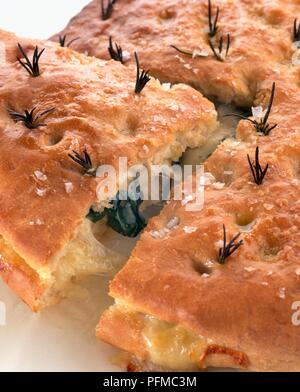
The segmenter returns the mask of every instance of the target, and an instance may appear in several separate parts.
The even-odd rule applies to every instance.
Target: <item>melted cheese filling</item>
[[[197,335],[180,325],[173,325],[159,320],[151,316],[145,316],[145,326],[142,333],[148,350],[150,362],[172,370],[194,370],[199,368],[199,360],[202,354],[204,353],[207,346],[207,340],[203,337]]]
[[[0,254],[6,262],[29,271],[38,273],[41,283],[45,285],[47,289],[41,301],[43,307],[55,303],[61,298],[67,296],[74,287],[74,283],[79,279],[93,274],[106,273],[112,272],[121,262],[124,262],[124,257],[117,253],[110,250],[96,240],[92,231],[92,223],[86,218],[79,228],[76,234],[63,249],[62,252],[45,267],[41,267],[21,257],[10,245],[4,238],[0,236]]]
[[[61,292],[62,296],[66,296],[74,287],[74,282],[89,275],[98,274],[111,273],[116,270],[117,266],[124,262],[124,258],[118,253],[114,252],[107,248],[101,243],[97,241],[92,231],[92,223],[87,219],[85,219],[78,231],[76,236],[67,244],[55,261],[56,267],[52,275],[52,279],[54,278],[53,286],[50,291]]]
[[[177,325],[162,321],[150,315],[139,313],[122,301],[117,299],[115,304],[110,309],[110,313],[118,315],[123,319],[122,314],[140,320],[139,326],[140,330],[131,333],[140,335],[143,341],[143,345],[147,353],[147,358],[141,358],[142,360],[146,359],[148,362],[166,369],[182,371],[185,370],[197,370],[201,367],[200,358],[204,354],[207,347],[212,341],[202,336],[196,334],[192,331],[181,325]]]

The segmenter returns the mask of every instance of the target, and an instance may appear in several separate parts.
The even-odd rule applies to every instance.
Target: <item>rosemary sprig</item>
[[[208,0],[208,20],[209,32],[208,34],[210,38],[212,38],[216,35],[219,28],[217,24],[218,23],[219,13],[219,8],[218,6],[214,20],[212,14],[212,9],[211,2],[212,1]]]
[[[209,54],[204,51],[199,51],[195,50],[194,52],[190,52],[186,50],[183,50],[174,45],[170,45],[170,47],[171,47],[180,53],[190,57],[192,58],[207,57],[208,55]]]
[[[47,125],[41,122],[48,114],[52,113],[55,109],[56,108],[50,108],[43,111],[39,113],[35,114],[36,107],[34,107],[31,111],[25,110],[25,114],[24,115],[16,112],[8,108],[8,112],[11,118],[16,122],[23,122],[25,126],[29,129],[35,129],[42,126],[43,126]]]
[[[171,47],[180,53],[186,55],[190,57],[193,57],[193,53],[191,52],[186,51],[178,48],[177,46],[173,45],[171,45]]]
[[[123,52],[121,46],[119,46],[116,42],[115,44],[115,48],[112,41],[112,37],[110,35],[109,40],[109,44],[108,51],[110,55],[111,59],[121,62],[123,65]]]
[[[295,41],[300,41],[300,25],[299,23],[297,27],[297,18],[295,18],[294,21],[294,35],[293,39],[295,43]]]
[[[259,148],[257,145],[255,155],[255,159],[254,163],[252,162],[251,161],[249,154],[247,154],[248,161],[254,180],[254,181],[257,185],[261,185],[263,182],[265,176],[269,167],[268,163],[264,169],[262,169],[262,168],[259,161]]]
[[[227,37],[227,40],[226,47],[225,49],[223,36],[220,37],[219,42],[217,48],[216,48],[214,42],[213,44],[212,40],[209,40],[209,45],[214,55],[218,61],[225,61],[229,51],[231,41],[230,38],[230,34],[228,33],[226,37]]]
[[[96,177],[96,173],[97,169],[93,167],[91,159],[86,149],[85,149],[82,156],[77,152],[73,150],[73,154],[75,155],[69,154],[68,154],[70,158],[84,169],[85,173],[85,175],[89,176]]]
[[[215,16],[213,17],[212,7],[211,0],[208,0],[208,43],[214,55],[218,61],[225,61],[228,55],[230,47],[231,42],[231,38],[229,32],[226,36],[226,47],[224,44],[224,39],[222,35],[217,43],[215,38],[219,30],[218,21],[220,12],[219,7],[217,7]],[[183,50],[172,44],[171,47],[180,53],[186,55],[190,57],[198,57],[194,53],[186,50]]]
[[[17,59],[19,63],[20,63],[22,67],[24,67],[29,74],[33,77],[38,77],[40,74],[39,64],[39,60],[45,49],[42,49],[39,53],[39,50],[37,46],[35,48],[32,61],[30,61],[27,55],[21,45],[18,42],[18,47],[20,51],[25,59],[25,61],[22,61],[18,56]]]
[[[61,47],[68,47],[73,43],[79,39],[79,37],[77,37],[73,39],[68,42],[66,42],[67,35],[62,35],[64,36],[59,35],[59,43]]]
[[[136,82],[135,89],[135,93],[138,94],[143,90],[146,85],[151,79],[149,76],[149,70],[147,71],[142,70],[140,73],[140,66],[138,56],[138,55],[136,52],[134,53],[135,57],[136,65],[137,69]]]
[[[112,207],[110,208],[106,208],[101,212],[95,212],[91,208],[87,217],[95,223],[105,217],[107,218],[107,225],[117,232],[127,237],[135,237],[143,230],[146,225],[145,219],[140,212],[139,209],[143,199],[133,200],[130,197],[126,200],[120,200],[119,193],[118,193],[115,200],[111,201]]]
[[[105,7],[104,0],[101,0],[101,16],[102,20],[106,20],[109,19],[111,15],[113,10],[113,6],[114,6],[117,0],[107,0],[107,3]]]
[[[271,92],[266,112],[263,118],[262,117],[259,121],[254,119],[254,120],[245,116],[240,114],[230,113],[225,115],[225,117],[228,116],[234,116],[250,122],[253,124],[256,129],[257,132],[262,134],[266,136],[269,135],[272,130],[276,128],[278,124],[275,124],[271,126],[268,122],[272,107],[275,93],[275,86],[276,88],[275,82],[273,82]]]
[[[226,229],[224,223],[223,226],[223,247],[219,249],[219,252],[218,261],[220,264],[224,264],[227,258],[237,250],[244,243],[242,239],[238,242],[235,241],[240,237],[241,233],[236,234],[231,240],[227,243]]]

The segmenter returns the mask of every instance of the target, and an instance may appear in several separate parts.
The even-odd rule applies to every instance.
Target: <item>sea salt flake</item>
[[[67,182],[65,183],[64,184],[66,193],[68,193],[68,194],[72,192],[74,188],[73,184],[71,182]]]
[[[205,57],[209,56],[209,52],[205,50],[194,50],[193,53],[192,57],[194,58],[201,57]]]
[[[204,265],[209,268],[212,268],[214,266],[214,262],[210,260],[208,260],[204,262]]]
[[[264,203],[263,205],[266,210],[270,210],[273,209],[274,206],[272,204]]]
[[[264,116],[266,112],[267,111],[262,109],[264,108],[261,106],[256,106],[258,107],[253,107],[251,108],[252,114],[253,117],[257,119],[262,119]]]
[[[255,267],[248,266],[250,267],[244,267],[244,270],[248,272],[252,272],[257,270],[256,269]]]
[[[162,238],[161,232],[157,230],[152,230],[151,232],[150,230],[150,235],[154,238]]]
[[[42,219],[38,218],[34,221],[31,221],[30,220],[29,225],[33,226],[31,225],[43,225],[44,223],[44,221]]]
[[[41,181],[45,181],[47,180],[47,176],[42,172],[40,170],[36,170],[35,172],[34,170],[34,174],[37,179]]]
[[[184,232],[189,234],[194,232],[198,229],[196,227],[188,226],[184,226],[183,231],[184,229]]]
[[[225,184],[226,183],[216,182],[215,183],[214,182],[212,186],[214,187],[214,188],[219,190],[224,188]]]
[[[163,229],[155,230],[150,231],[150,235],[154,238],[164,238],[170,231],[170,229],[166,228],[161,228]]]
[[[125,62],[130,60],[131,56],[129,51],[125,50],[124,50],[122,54],[123,54],[123,61],[125,61]]]
[[[189,195],[187,196],[183,199],[181,203],[183,206],[187,204],[194,199],[194,196],[193,195]]]
[[[286,297],[286,288],[280,288],[278,292],[278,297],[282,299],[285,299]]]
[[[37,188],[36,191],[37,195],[41,197],[45,196],[47,190],[45,189]]]
[[[166,228],[168,229],[172,229],[178,225],[179,223],[179,219],[178,217],[174,217],[166,224]]]
[[[174,105],[173,103],[170,107],[169,105],[169,108],[174,111],[178,111],[179,110],[179,106],[178,105],[174,103]]]
[[[161,86],[163,90],[168,91],[171,89],[171,83],[162,83]]]

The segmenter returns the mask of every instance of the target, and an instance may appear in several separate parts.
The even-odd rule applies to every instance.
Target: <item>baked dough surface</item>
[[[228,32],[232,38],[229,54],[225,62],[216,61],[208,44],[208,17],[207,0],[120,0],[115,3],[111,18],[101,21],[100,1],[94,0],[74,17],[60,34],[66,34],[69,39],[80,37],[71,45],[75,50],[108,60],[108,40],[109,36],[131,55],[129,63],[134,61],[133,52],[138,50],[142,66],[163,81],[187,83],[197,88],[207,96],[212,96],[225,103],[233,102],[239,106],[251,106],[257,90],[257,84],[264,79],[263,71],[267,65],[268,69],[290,66],[292,56],[295,50],[291,44],[294,18],[299,10],[299,1],[279,0],[274,1],[262,0],[212,0],[213,17],[216,12],[216,6],[220,8],[218,39],[222,34],[225,38]],[[190,52],[202,52],[205,56],[192,58],[176,52],[171,45]],[[58,34],[51,38],[57,42]]]
[[[95,168],[104,163],[118,168],[118,157],[127,157],[129,166],[136,163],[166,163],[179,158],[188,146],[193,147],[203,144],[207,136],[217,128],[216,112],[213,104],[192,88],[182,85],[171,87],[163,86],[153,78],[139,96],[134,93],[136,72],[135,67],[125,67],[114,61],[105,61],[85,56],[67,48],[62,48],[56,43],[18,38],[12,34],[0,30],[1,57],[0,78],[0,252],[0,273],[7,283],[35,310],[57,301],[67,276],[69,281],[78,275],[111,270],[111,264],[119,258],[96,243],[85,217],[91,206],[96,200],[96,188],[100,178],[85,177],[82,169],[67,156],[74,150],[81,153],[87,149]],[[50,108],[56,108],[43,121],[46,125],[30,130],[21,122],[15,122],[8,113],[8,108],[20,113],[35,108],[37,113]],[[41,76],[31,77],[15,58],[21,56],[16,43],[21,44],[31,60],[35,45],[45,50],[40,59]],[[51,287],[61,281],[61,285],[51,293]]]

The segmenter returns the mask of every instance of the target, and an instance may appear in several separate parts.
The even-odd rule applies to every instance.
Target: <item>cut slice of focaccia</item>
[[[265,71],[263,83],[258,83],[254,112],[265,113],[240,122],[237,129],[237,139],[224,141],[206,162],[204,208],[200,211],[186,211],[186,201],[193,202],[194,194],[186,195],[182,202],[174,200],[164,208],[159,216],[152,219],[141,237],[128,262],[111,283],[110,293],[115,299],[115,304],[102,315],[97,330],[98,337],[130,353],[132,357],[128,366],[128,370],[166,369],[177,370],[194,370],[209,367],[226,367],[262,371],[300,371],[300,337],[296,311],[299,307],[300,289],[300,185],[299,174],[300,140],[300,120],[297,108],[300,103],[299,89],[297,83],[299,70],[290,79],[276,70]],[[271,81],[276,82],[276,92],[272,106],[270,89]],[[271,109],[271,115],[266,122],[262,121],[268,112],[267,107]]]
[[[249,0],[191,0],[187,1],[177,0],[118,0],[114,2],[106,0],[94,0],[74,17],[60,34],[62,38],[67,34],[67,41],[78,38],[72,45],[74,49],[90,55],[106,59],[110,58],[109,47],[117,59],[121,47],[124,53],[122,61],[126,64],[134,61],[133,51],[141,52],[141,64],[160,80],[172,82],[181,82],[193,85],[207,96],[212,96],[225,103],[232,102],[240,106],[248,106],[252,103],[256,89],[256,83],[262,68],[276,68],[279,63],[288,69],[292,64],[292,59],[296,49],[292,42],[299,40],[297,33],[293,37],[293,23],[299,9],[299,2],[281,0],[272,2],[264,0],[253,1]],[[223,36],[223,50],[219,53],[219,44]],[[229,50],[226,56],[228,35],[230,35]],[[51,39],[58,41],[58,34]],[[105,10],[100,10],[102,2]],[[109,45],[109,36],[113,42]]]
[[[292,323],[293,306],[300,298],[300,233],[300,183],[292,175],[294,168],[282,169],[273,153],[264,152],[263,164],[269,163],[269,170],[261,187],[253,183],[245,152],[254,155],[254,145],[243,146],[243,154],[239,153],[240,145],[227,141],[223,147],[223,155],[229,150],[236,154],[235,164],[240,163],[239,171],[245,173],[239,179],[226,185],[214,179],[213,174],[206,174],[210,182],[205,191],[205,208],[199,212],[186,211],[185,206],[175,201],[166,206],[160,215],[151,220],[126,265],[117,275],[110,286],[110,295],[115,298],[115,304],[103,313],[97,329],[97,337],[132,354],[127,370],[197,370],[209,367],[229,367],[247,370],[268,371],[300,371],[300,342],[299,327]],[[243,243],[225,262],[219,259],[224,239],[223,224],[226,228],[227,244],[236,234],[241,233],[235,243],[242,239]],[[228,179],[233,174],[228,171],[227,164],[220,161],[209,164]],[[286,151],[292,150],[286,144]],[[298,136],[298,156],[300,140]]]
[[[91,220],[85,219],[93,203],[108,203],[95,195],[101,178],[95,177],[95,169],[103,164],[112,165],[117,171],[120,156],[127,158],[129,166],[136,164],[166,163],[178,159],[186,148],[203,144],[208,136],[217,129],[217,115],[213,105],[198,92],[184,85],[166,86],[152,79],[139,94],[135,92],[136,67],[126,67],[114,61],[104,61],[85,56],[51,42],[23,39],[1,30],[0,35],[1,54],[0,85],[0,255],[0,274],[7,283],[33,310],[39,310],[45,306],[55,303],[67,294],[75,279],[94,273],[111,271],[122,258],[119,254],[106,248],[94,238]],[[73,161],[76,157],[80,164]]]

